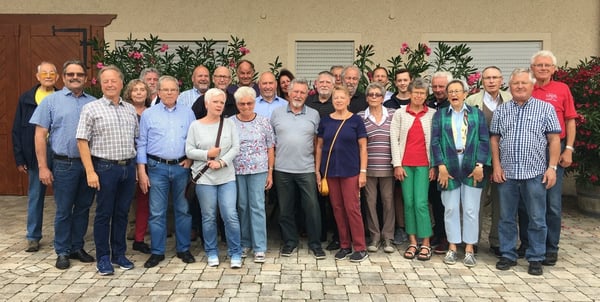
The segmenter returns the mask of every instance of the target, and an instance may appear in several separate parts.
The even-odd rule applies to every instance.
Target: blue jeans
[[[184,252],[189,250],[190,246],[191,220],[188,202],[185,198],[184,194],[190,170],[179,165],[170,165],[158,162],[149,158],[147,164],[147,169],[150,182],[149,197],[149,203],[150,213],[148,222],[151,236],[151,250],[152,254],[165,255],[167,232],[167,209],[169,201],[169,193],[172,195],[174,214],[176,245],[176,252]]]
[[[557,253],[559,248],[558,246],[560,238],[561,228],[562,204],[562,196],[564,168],[558,163],[556,173],[556,184],[547,191],[546,220],[548,231],[547,230],[546,249],[546,253]],[[565,147],[565,143],[564,139],[561,143],[561,155],[564,151]]]
[[[266,252],[267,248],[266,211],[265,210],[265,194],[264,189],[267,177],[267,172],[254,174],[236,175],[236,179],[238,194],[238,205],[241,230],[241,246],[245,248],[251,248],[256,252]]]
[[[217,211],[218,209],[224,222],[226,236],[228,247],[228,255],[231,257],[241,257],[242,252],[240,244],[240,227],[236,205],[236,197],[237,193],[235,180],[219,185],[204,185],[200,184],[196,185],[196,193],[200,204],[202,216],[202,228],[204,240],[205,251],[208,257],[218,256],[217,227]]]
[[[27,171],[29,184],[28,191],[28,201],[27,224],[27,233],[26,238],[29,240],[39,241],[42,237],[43,212],[44,208],[44,201],[46,189],[46,186],[42,184],[39,178],[39,169],[36,167],[28,167]]]
[[[444,205],[445,211],[444,217],[445,221],[445,226],[448,242],[455,244],[459,244],[463,242],[467,244],[477,244],[479,231],[479,215],[480,201],[482,189],[461,184],[461,186],[452,190],[445,190],[441,191],[441,198]],[[460,217],[462,211],[462,219]]]
[[[110,256],[115,257],[125,255],[126,247],[126,233],[127,229],[129,208],[135,192],[136,178],[136,170],[134,160],[125,166],[94,160],[94,168],[99,179],[100,187],[97,193],[96,201],[97,203],[94,224],[94,239],[96,247],[96,256],[99,258],[103,256]]]
[[[55,252],[59,255],[66,255],[84,248],[84,237],[87,231],[89,216],[89,210],[94,198],[95,191],[88,186],[85,171],[80,160],[62,160],[54,159],[52,172],[54,177],[53,188],[56,206],[56,210],[54,226],[55,235],[54,244]]]
[[[541,261],[545,259],[547,230],[546,221],[546,188],[542,181],[543,174],[531,179],[521,180],[509,179],[498,185],[500,201],[500,212],[499,231],[500,251],[503,257],[513,260],[517,259],[516,247],[517,239],[517,210],[520,202],[523,202],[526,209],[529,220],[527,231],[529,242],[529,246],[526,251],[526,259],[529,261]]]

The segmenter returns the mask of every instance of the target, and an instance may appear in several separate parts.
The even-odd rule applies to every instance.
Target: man
[[[365,95],[357,90],[360,79],[360,71],[357,66],[352,65],[344,68],[342,72],[342,82],[348,89],[351,95],[349,110],[355,114],[366,109],[368,106]]]
[[[39,243],[42,237],[42,232],[44,201],[46,186],[40,182],[39,175],[38,164],[35,155],[34,139],[35,133],[35,125],[29,123],[34,111],[46,96],[50,95],[57,90],[54,86],[58,78],[57,70],[54,64],[47,62],[42,62],[37,67],[36,77],[39,82],[35,86],[20,96],[18,103],[12,130],[13,151],[18,171],[28,175],[28,199],[27,222],[27,235],[26,233],[27,245],[26,252],[37,252],[40,247]]]
[[[260,93],[259,89],[257,84],[253,82],[255,71],[254,65],[251,61],[243,59],[245,60],[240,60],[237,64],[236,68],[236,72],[238,79],[237,85],[231,85],[227,88],[227,92],[232,95],[234,94],[238,87],[245,86],[251,87],[251,88],[255,89],[257,95],[261,94]]]
[[[387,88],[388,83],[389,83],[387,70],[383,67],[379,66],[372,71],[372,82],[376,82],[381,84],[384,88]],[[392,97],[393,93],[393,92],[390,91],[386,91],[386,93],[384,97],[384,102],[388,100]]]
[[[188,202],[185,198],[184,194],[189,176],[189,168],[193,162],[185,157],[185,143],[189,126],[195,119],[192,110],[176,101],[179,92],[177,79],[170,76],[161,76],[158,86],[161,103],[146,110],[142,115],[140,122],[140,135],[136,141],[138,150],[137,160],[139,183],[142,192],[150,192],[150,209],[149,224],[151,239],[151,257],[145,262],[144,267],[150,268],[155,266],[164,259],[167,230],[167,209],[169,193],[173,198],[177,257],[185,263],[194,263],[195,259],[190,252],[190,234],[192,227],[191,215],[188,211]]]
[[[407,106],[410,102],[410,93],[407,88],[412,81],[412,77],[410,73],[407,69],[400,69],[396,71],[395,76],[394,84],[397,92],[387,101],[382,105],[388,108],[398,109],[403,106]]]
[[[308,245],[316,259],[324,259],[326,255],[321,247],[320,238],[321,233],[320,214],[317,196],[317,188],[315,170],[314,145],[320,119],[317,111],[304,105],[308,94],[308,83],[304,80],[294,79],[290,84],[288,92],[291,101],[288,105],[276,108],[271,117],[271,121],[276,137],[276,156],[274,170],[274,181],[278,195],[280,211],[280,223],[283,246],[280,254],[285,257],[291,256],[298,244],[299,238],[296,225],[295,204],[298,191],[304,212],[308,237]]]
[[[437,188],[437,181],[434,180],[430,182],[428,197],[432,207],[433,218],[435,223],[433,227],[433,233],[434,237],[431,241],[432,246],[435,246],[434,251],[435,254],[445,254],[448,250],[448,240],[447,242],[444,220],[444,216],[445,208],[441,200],[441,193]],[[449,106],[448,98],[446,90],[446,87],[453,78],[451,73],[446,71],[441,71],[433,73],[431,80],[432,93],[426,102],[428,107],[438,110]]]
[[[227,117],[235,115],[238,112],[233,94],[228,93],[226,89],[230,86],[231,80],[231,73],[228,68],[223,66],[219,66],[214,70],[212,78],[212,82],[214,83],[215,87],[225,92],[226,92],[226,98],[225,107],[223,111],[223,116]],[[206,116],[206,110],[204,96],[198,97],[193,104],[192,109],[197,119],[199,119]]]
[[[572,164],[572,154],[574,150],[573,145],[575,141],[576,131],[576,124],[575,119],[577,115],[574,104],[574,99],[568,86],[561,82],[553,81],[552,77],[556,69],[557,60],[551,51],[543,50],[533,55],[531,59],[531,68],[537,81],[536,82],[531,96],[551,104],[555,109],[561,128],[560,139],[561,151],[556,174],[556,185],[547,191],[546,221],[548,229],[546,244],[546,253],[545,258],[542,264],[552,266],[556,264],[558,256],[558,246],[561,232],[562,198],[562,186],[564,173],[564,169],[568,167]]]
[[[335,65],[330,68],[330,73],[334,76],[335,80],[334,85],[342,85],[342,74],[344,67],[340,65]]]
[[[534,98],[532,93],[535,80],[529,69],[515,69],[511,75],[509,85],[513,100],[498,107],[493,116],[490,129],[493,172],[493,181],[498,183],[500,202],[499,240],[502,256],[495,266],[500,270],[506,270],[517,264],[516,260],[518,256],[516,251],[517,231],[516,215],[519,203],[523,202],[530,221],[527,228],[529,243],[526,253],[526,258],[529,263],[528,273],[532,275],[543,275],[542,263],[545,257],[547,228],[546,223],[546,191],[555,185],[557,165],[559,161],[561,128],[552,105]]]
[[[113,263],[125,270],[133,269],[134,264],[125,257],[126,247],[126,234],[129,208],[135,192],[136,175],[135,170],[135,138],[139,132],[138,121],[135,108],[130,103],[123,101],[120,96],[123,86],[124,77],[121,71],[113,64],[102,68],[98,73],[103,97],[84,106],[82,110],[76,134],[77,144],[86,173],[88,186],[97,191],[96,202],[96,213],[94,221],[94,240],[98,259],[97,270],[100,275],[110,275],[114,274]]]
[[[500,69],[495,66],[488,66],[482,70],[482,80],[483,90],[468,97],[465,101],[468,105],[478,108],[484,113],[488,127],[491,125],[492,116],[497,107],[513,98],[509,92],[502,91],[501,88],[503,81],[503,77]],[[491,226],[488,239],[490,246],[490,252],[497,256],[501,256],[499,248],[498,229],[498,224],[500,209],[497,184],[493,182],[487,182],[482,191],[481,201],[485,202],[480,208],[480,234],[481,232],[481,222],[483,218],[484,207],[490,207],[491,211]],[[492,171],[486,171],[486,175]]]
[[[191,77],[191,80],[193,84],[193,88],[182,92],[179,96],[177,100],[177,104],[188,106],[186,107],[191,108],[195,101],[202,95],[210,88],[210,82],[209,69],[202,65],[200,65],[195,68]]]
[[[40,181],[46,186],[53,184],[54,197],[56,205],[54,228],[55,237],[54,242],[54,249],[58,256],[55,266],[59,269],[66,269],[70,267],[70,259],[76,259],[88,263],[96,260],[84,250],[84,237],[86,233],[89,219],[89,210],[94,197],[94,190],[87,185],[85,173],[77,146],[76,132],[82,107],[96,99],[83,91],[86,80],[85,65],[79,60],[69,60],[63,64],[63,78],[64,88],[46,97],[32,115],[30,122],[36,125],[35,136],[35,142],[36,156],[38,163]],[[47,154],[52,154],[52,172],[49,168]],[[51,150],[46,149],[49,143]]]
[[[151,105],[154,105],[160,103],[160,99],[158,99],[158,92],[157,88],[158,80],[160,76],[160,72],[155,68],[150,67],[142,70],[140,74],[139,79],[143,81],[149,87],[151,96],[150,97],[151,101]]]
[[[270,119],[272,113],[275,108],[288,105],[288,103],[286,100],[276,95],[277,89],[277,82],[273,73],[271,72],[263,72],[259,78],[259,84],[258,84],[260,93],[256,100],[255,111],[256,113]]]

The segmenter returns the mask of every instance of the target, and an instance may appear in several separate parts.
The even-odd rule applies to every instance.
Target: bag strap
[[[221,116],[215,144],[215,147],[219,147],[224,121],[224,120],[223,116]],[[209,167],[207,163],[195,177],[194,177],[190,169],[190,173],[192,176],[192,180],[195,184],[199,178],[207,171]],[[211,160],[215,158],[207,158]]]
[[[327,176],[329,163],[331,154],[333,149],[334,144],[341,129],[347,119],[344,119],[338,128],[335,134],[330,147],[327,158],[325,172],[323,176],[324,178]]]

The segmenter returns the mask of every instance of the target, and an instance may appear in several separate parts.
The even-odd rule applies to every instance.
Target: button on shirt
[[[288,104],[288,102],[284,99],[277,96],[270,102],[266,101],[266,100],[260,96],[256,98],[255,113],[256,113],[267,118],[269,120],[274,109],[280,107],[289,105]]]
[[[76,139],[83,139],[89,141],[90,152],[92,156],[109,160],[124,160],[133,158],[136,154],[134,140],[137,136],[139,132],[138,120],[135,108],[130,103],[124,102],[121,98],[117,106],[111,101],[103,97],[84,106],[82,110],[76,135]]]
[[[546,135],[553,133],[560,134],[561,128],[554,109],[550,104],[531,97],[524,105],[519,106],[514,100],[500,105],[494,113],[490,128],[490,135],[500,135],[499,145],[500,155],[500,163],[507,179],[531,179],[544,173],[547,168],[546,152],[548,143]]]
[[[185,146],[188,130],[190,125],[195,119],[195,115],[191,109],[178,103],[172,108],[168,108],[162,103],[144,111],[141,117],[140,124],[140,134],[136,141],[138,150],[137,159],[138,164],[147,164],[147,153],[164,159],[171,160],[180,158],[185,155]]]
[[[194,88],[181,92],[177,100],[177,104],[180,105],[184,105],[189,108],[193,108],[192,107],[195,102],[202,94],[197,88]]]
[[[61,90],[54,93],[46,97],[35,110],[29,122],[49,130],[49,139],[52,151],[56,154],[72,158],[76,158],[80,157],[77,145],[76,134],[80,116],[83,106],[95,100],[94,97],[84,93],[77,97],[66,87]]]

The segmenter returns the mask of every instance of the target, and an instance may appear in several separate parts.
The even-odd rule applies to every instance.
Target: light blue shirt
[[[190,124],[195,120],[195,116],[193,112],[190,108],[178,104],[172,108],[167,108],[161,101],[161,103],[147,109],[143,112],[140,121],[140,135],[136,141],[137,145],[137,164],[146,164],[148,154],[169,160],[179,159],[185,155],[185,144],[188,131]]]
[[[54,154],[76,158],[80,157],[79,151],[77,145],[76,133],[79,121],[81,111],[83,106],[97,99],[90,95],[83,93],[77,98],[68,88],[64,88],[46,97],[36,109],[29,122],[49,130],[49,140],[51,148]]]
[[[202,94],[198,89],[194,87],[194,88],[181,92],[177,100],[177,104],[184,105],[188,107],[188,108],[192,108],[192,107],[195,102]]]
[[[462,137],[462,129],[465,125],[464,124],[466,117],[465,112],[466,108],[466,104],[463,103],[463,105],[460,111],[455,111],[452,106],[449,106],[448,109],[449,112],[452,112],[452,125],[454,130],[452,131],[456,131],[455,136],[455,138],[460,138]],[[464,149],[464,143],[462,139],[458,139],[458,140],[455,139],[455,147],[457,150],[462,149]]]
[[[269,120],[274,109],[280,107],[289,105],[288,104],[288,102],[284,99],[277,96],[276,95],[272,102],[268,102],[261,96],[260,96],[256,98],[255,113],[256,113],[267,118]]]

